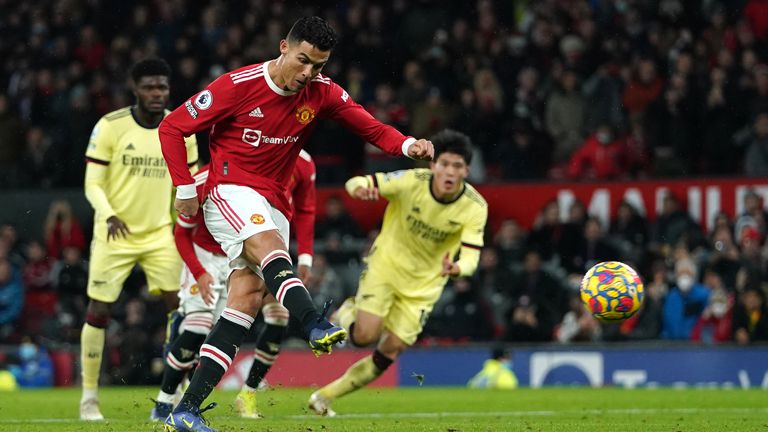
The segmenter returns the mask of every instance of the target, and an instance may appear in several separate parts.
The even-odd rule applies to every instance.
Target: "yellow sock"
[[[82,385],[84,390],[94,390],[98,388],[98,382],[100,371],[105,340],[105,329],[95,327],[86,323],[83,327],[81,337],[81,354],[82,376]]]
[[[335,399],[345,395],[363,387],[377,378],[382,372],[374,364],[372,355],[369,355],[352,365],[340,378],[320,389],[319,392],[323,397],[330,399]]]

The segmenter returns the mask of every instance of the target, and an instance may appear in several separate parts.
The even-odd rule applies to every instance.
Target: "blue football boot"
[[[164,422],[164,432],[172,432],[176,431],[181,432],[216,432],[216,430],[208,426],[208,422],[202,417],[202,413],[216,407],[217,403],[212,403],[203,409],[193,409],[171,413]]]
[[[152,410],[150,416],[150,420],[156,422],[160,421],[164,421],[171,413],[173,409],[173,404],[169,403],[160,402],[151,398],[155,405]]]
[[[319,356],[323,354],[330,354],[334,345],[345,340],[347,336],[347,330],[340,326],[330,323],[325,317],[332,302],[330,300],[325,303],[322,313],[313,327],[308,330],[308,340],[310,347],[315,355]]]

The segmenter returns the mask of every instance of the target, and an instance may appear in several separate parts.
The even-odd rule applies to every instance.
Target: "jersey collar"
[[[445,205],[454,203],[459,200],[463,195],[466,189],[466,182],[463,182],[461,191],[458,193],[456,197],[448,201],[441,200],[435,196],[431,186],[434,179],[434,174],[430,175],[430,180],[428,184],[428,188],[431,196],[437,203]]]
[[[130,112],[133,119],[136,123],[138,125],[144,129],[153,130],[155,130],[159,128],[159,121],[157,125],[149,125],[141,121],[135,112],[136,106],[135,108],[135,105],[130,107]],[[167,116],[169,112],[168,110],[164,110],[164,112],[163,117]]]
[[[269,74],[269,64],[273,61],[271,60],[264,63],[264,73],[263,75],[266,82],[270,89],[274,91],[277,94],[283,96],[291,96],[297,93],[294,91],[287,91],[279,87],[271,78]]]

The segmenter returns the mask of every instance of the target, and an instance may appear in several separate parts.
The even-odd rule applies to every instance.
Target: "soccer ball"
[[[586,308],[593,316],[601,321],[610,322],[616,322],[629,318],[639,310],[644,298],[644,289],[643,282],[634,269],[626,264],[616,261],[600,262],[592,267],[583,277],[580,289],[581,298]]]

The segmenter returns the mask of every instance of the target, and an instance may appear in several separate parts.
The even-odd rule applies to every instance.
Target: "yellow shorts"
[[[357,309],[382,317],[384,321],[384,329],[395,335],[408,345],[415,343],[444,287],[444,280],[438,277],[427,281],[409,279],[393,276],[391,271],[383,271],[374,266],[370,266],[362,273],[355,301]]]
[[[120,238],[116,240],[106,241],[94,238],[91,244],[91,251],[87,294],[92,299],[107,303],[113,303],[118,299],[125,281],[133,268],[137,263],[141,266],[146,276],[150,294],[157,295],[164,291],[179,291],[179,276],[183,265],[175,245],[171,227],[168,226],[153,232],[140,235],[129,234],[127,239]]]

